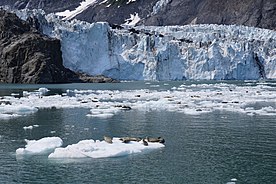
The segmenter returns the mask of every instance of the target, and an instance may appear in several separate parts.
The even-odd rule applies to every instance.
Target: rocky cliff
[[[37,24],[36,19],[29,18],[27,21],[23,21],[13,14],[0,9],[0,83],[56,83],[79,82],[104,82],[109,80],[102,77],[98,77],[92,78],[88,76],[81,75],[81,76],[64,67],[63,65],[60,41],[46,36],[39,33],[36,28]]]
[[[54,0],[1,0],[0,5],[9,5],[14,8],[20,9],[25,8],[43,8],[47,13],[56,12],[64,12],[66,9],[72,11],[80,7],[73,17],[90,22],[105,21],[114,24],[123,24],[130,20],[131,15],[138,15],[140,25],[184,25],[192,23],[193,24],[231,24],[251,26],[272,29],[276,29],[276,0],[223,0],[225,1],[217,0],[117,0],[62,0],[58,1]]]

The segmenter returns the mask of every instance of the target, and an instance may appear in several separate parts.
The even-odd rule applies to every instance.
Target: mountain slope
[[[203,24],[208,24],[212,23],[217,24],[233,24],[251,26],[272,29],[276,30],[276,0],[226,0],[222,1],[218,0],[117,0],[95,0],[96,3],[90,6],[80,13],[76,15],[76,18],[90,22],[105,21],[114,24],[122,24],[126,22],[126,19],[129,19],[131,14],[133,15],[137,14],[141,20],[138,24],[151,25],[184,25],[192,23]],[[62,12],[66,10],[73,10],[80,6],[81,0],[62,0],[58,1],[54,0],[1,0],[0,5],[9,5],[15,8],[43,8],[47,13],[54,12]]]
[[[276,28],[276,0],[244,0],[240,1],[236,0],[226,0],[222,1],[218,0],[188,0],[182,1],[172,0],[165,9],[158,14],[153,16],[146,19],[145,23],[150,25],[159,23],[163,25],[186,24],[190,23],[194,20],[196,20],[195,22],[199,24],[208,24],[212,23],[219,24],[235,24],[274,29]]]

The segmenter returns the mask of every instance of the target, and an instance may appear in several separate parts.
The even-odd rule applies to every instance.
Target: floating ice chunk
[[[5,114],[11,116],[16,116],[25,115],[37,112],[39,110],[35,107],[32,107],[24,105],[20,105],[20,104],[18,105],[0,105],[0,114]]]
[[[30,95],[31,94],[27,91],[23,91],[23,96],[25,97]]]
[[[55,149],[55,151],[49,155],[49,158],[88,158],[86,157],[94,158],[98,158],[115,157],[124,156],[137,153],[142,153],[151,150],[164,147],[164,145],[160,143],[148,143],[148,146],[144,146],[142,141],[138,142],[122,143],[122,141],[118,139],[120,138],[113,138],[113,143],[111,144],[107,143],[104,141],[84,140],[76,144],[70,145],[64,148],[59,148]]]
[[[48,89],[46,88],[40,88],[37,90],[41,95],[44,95],[51,90]]]
[[[23,129],[26,130],[33,130],[31,129],[36,128],[40,126],[38,125],[31,125],[29,126],[24,126]]]
[[[111,113],[104,113],[102,114],[88,114],[85,116],[90,117],[104,118],[109,118],[115,115]]]
[[[106,118],[108,118],[114,116],[118,111],[120,109],[113,108],[115,107],[110,107],[106,109],[92,109],[90,110],[91,114],[88,114],[85,116],[90,117]]]
[[[11,96],[20,96],[20,94],[18,93],[11,93]]]
[[[0,119],[9,119],[18,117],[20,115],[12,114],[0,114]]]
[[[22,105],[18,105],[17,107],[13,107],[13,109],[16,113],[17,111],[17,114],[21,115],[30,114],[38,111],[39,110],[35,107],[33,107]]]
[[[239,181],[235,178],[232,178],[229,183],[228,181],[226,184],[236,184],[237,181]]]
[[[66,94],[67,96],[72,97],[76,96],[76,94],[74,90],[68,90],[70,89],[66,90]]]
[[[23,129],[26,130],[32,130],[33,128],[33,126],[24,126]]]
[[[16,150],[16,154],[19,155],[46,155],[54,151],[54,149],[59,147],[62,146],[63,142],[61,138],[57,137],[46,137],[39,140],[25,140],[27,144],[25,147],[26,148],[19,148]]]

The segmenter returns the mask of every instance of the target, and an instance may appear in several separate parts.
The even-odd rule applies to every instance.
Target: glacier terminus
[[[120,80],[199,80],[246,80],[269,79],[276,79],[276,32],[272,30],[250,27],[234,25],[225,25],[205,24],[178,26],[143,26],[111,25],[105,22],[89,23],[77,20],[62,20],[62,17],[52,14],[47,15],[41,10],[28,10],[24,9],[16,12],[19,17],[26,20],[29,17],[35,17],[39,22],[41,31],[47,35],[61,40],[61,46],[64,66],[74,71],[86,73],[92,75],[103,75]]]

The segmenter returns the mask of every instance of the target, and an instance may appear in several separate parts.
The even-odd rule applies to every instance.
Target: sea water
[[[185,183],[189,184],[210,183],[214,184],[229,183],[259,183],[276,184],[276,116],[273,111],[276,105],[274,100],[265,101],[265,96],[261,99],[252,104],[246,113],[227,108],[220,110],[216,108],[203,113],[196,114],[185,111],[162,108],[152,108],[153,102],[149,108],[143,105],[139,100],[132,103],[142,104],[133,109],[121,111],[109,117],[103,118],[86,116],[92,110],[86,107],[62,108],[39,108],[36,112],[17,117],[0,120],[0,183]],[[115,137],[132,136],[137,137],[150,136],[155,137],[162,136],[166,140],[165,147],[148,152],[118,157],[95,159],[91,158],[73,159],[50,159],[44,155],[25,156],[21,157],[16,154],[16,150],[25,146],[25,139],[36,140],[46,137],[58,137],[62,138],[64,146],[70,145],[86,139],[102,140],[104,135]],[[110,92],[115,91],[114,95],[133,91],[133,95],[137,95],[137,90],[144,89],[147,93],[156,95],[168,91],[174,95],[179,94],[170,92],[175,88],[186,88],[182,95],[193,92],[202,98],[205,94],[226,86],[232,89],[237,86],[244,86],[248,89],[261,86],[257,93],[263,93],[268,90],[270,95],[276,95],[275,82],[206,82],[190,81],[188,82],[127,82],[115,84],[74,84],[52,85],[0,85],[0,92],[1,96],[16,94],[23,97],[23,91],[34,91],[43,86],[51,91],[46,95],[62,94],[68,90],[101,90]],[[267,102],[272,109],[263,114],[259,111]],[[198,98],[191,100],[187,98],[188,107]],[[201,87],[208,84],[208,88],[204,88],[203,93]],[[205,106],[212,109],[212,103]],[[248,97],[240,96],[240,101]],[[182,100],[183,108],[187,107]],[[214,98],[214,104],[219,100]],[[236,107],[247,108],[240,105]],[[147,96],[147,101],[152,100]],[[182,97],[176,96],[176,100]],[[202,104],[196,103],[202,108]],[[224,108],[225,103],[220,107]]]

